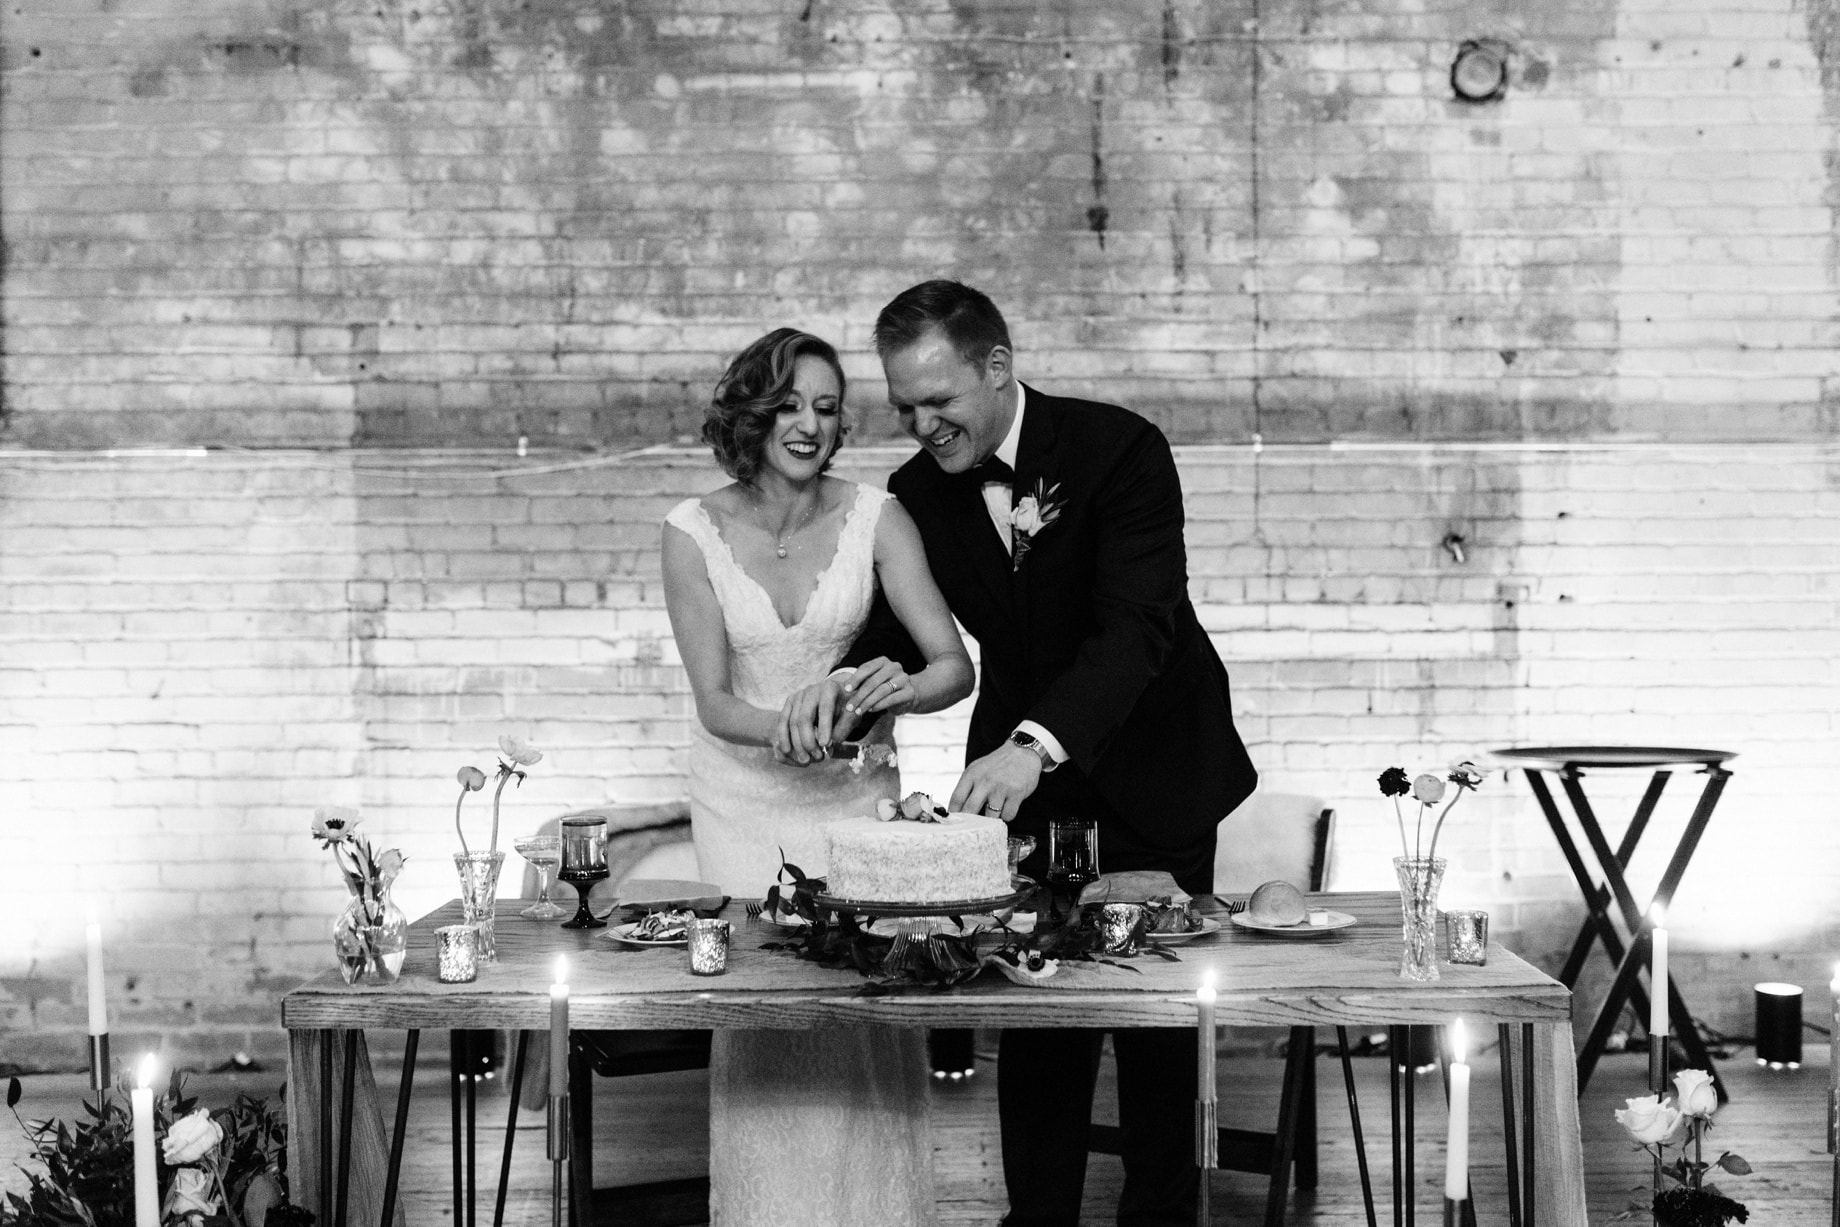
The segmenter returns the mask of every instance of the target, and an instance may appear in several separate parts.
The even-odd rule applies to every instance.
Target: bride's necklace
[[[801,518],[789,528],[782,527],[775,535],[775,553],[778,558],[784,559],[789,556],[788,541],[808,526],[822,506],[822,497],[814,497],[810,506]]]

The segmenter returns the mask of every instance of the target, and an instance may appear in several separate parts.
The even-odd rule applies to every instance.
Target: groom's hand
[[[1020,806],[1037,788],[1042,772],[1041,761],[1034,752],[1006,742],[993,752],[969,764],[953,792],[949,809],[962,813],[979,813],[998,818],[1007,823],[1015,818]]]

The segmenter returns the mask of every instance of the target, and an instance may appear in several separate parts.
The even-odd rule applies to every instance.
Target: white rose
[[[1444,781],[1434,774],[1420,774],[1413,782],[1412,793],[1415,799],[1424,804],[1435,804],[1442,799],[1445,791]]]
[[[526,766],[533,765],[542,760],[543,754],[529,743],[517,738],[501,735],[498,740],[501,752],[514,764]]]
[[[1675,1076],[1676,1100],[1679,1110],[1684,1116],[1710,1118],[1717,1109],[1717,1093],[1711,1077],[1707,1072],[1693,1069],[1679,1071]]]
[[[223,1130],[210,1116],[207,1110],[200,1108],[171,1124],[162,1143],[162,1152],[167,1163],[176,1166],[193,1163],[216,1149],[223,1139]]]
[[[1615,1111],[1614,1116],[1636,1142],[1646,1144],[1656,1144],[1668,1142],[1678,1130],[1682,1117],[1677,1109],[1662,1102],[1658,1094],[1626,1099],[1627,1108]]]
[[[161,1216],[163,1220],[193,1216],[207,1216],[217,1214],[218,1200],[211,1175],[200,1168],[187,1166],[176,1168],[166,1196]]]
[[[1031,495],[1020,499],[1012,514],[1012,523],[1015,529],[1028,536],[1035,534],[1042,526],[1042,518],[1037,500]]]

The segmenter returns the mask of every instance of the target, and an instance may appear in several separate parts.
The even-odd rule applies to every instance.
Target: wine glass
[[[514,849],[539,872],[539,900],[521,911],[520,916],[536,919],[553,919],[567,914],[567,909],[553,902],[549,893],[550,874],[561,864],[560,837],[532,835],[517,839],[514,843]]]
[[[608,878],[609,872],[604,853],[607,837],[604,817],[579,816],[561,819],[561,867],[558,878],[575,886],[578,894],[578,911],[570,920],[563,922],[562,928],[605,928],[606,922],[595,917],[589,907],[589,893],[595,884]]]

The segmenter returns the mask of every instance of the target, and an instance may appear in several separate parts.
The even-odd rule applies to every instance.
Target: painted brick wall
[[[399,894],[412,914],[451,895],[453,771],[468,761],[487,768],[498,732],[532,737],[548,755],[504,808],[506,837],[583,804],[680,797],[690,707],[658,592],[656,527],[669,505],[717,482],[702,454],[664,449],[623,459],[545,461],[365,453],[134,457],[22,456],[0,462],[1,570],[9,597],[0,620],[0,734],[12,753],[0,790],[1,1025],[10,1060],[70,1059],[81,1031],[80,922],[86,903],[101,908],[123,1043],[157,1034],[182,1053],[272,1048],[277,995],[330,959],[327,927],[343,896],[329,860],[306,836],[315,805],[359,805],[377,836],[411,856]],[[1674,910],[1678,958],[1696,974],[1695,1006],[1726,1030],[1744,1027],[1749,964],[1816,984],[1840,926],[1829,883],[1840,842],[1819,808],[1833,794],[1840,518],[1831,451],[1801,447],[1586,447],[1565,449],[1183,448],[1193,592],[1233,676],[1240,723],[1269,788],[1322,795],[1341,815],[1334,885],[1380,889],[1399,836],[1372,779],[1387,764],[1416,770],[1512,743],[1708,744],[1740,751],[1735,778]],[[1505,941],[1554,966],[1576,923],[1575,892],[1524,784],[1498,775],[1450,821],[1447,901],[1489,905]],[[908,722],[901,733],[910,784],[949,789],[962,741],[963,711]],[[840,472],[879,482],[901,452],[858,448]],[[1694,790],[1671,789],[1654,837],[1672,840]],[[1591,785],[1607,817],[1627,813],[1630,790],[1607,776]],[[1463,563],[1439,544],[1452,531],[1465,538]]]
[[[1702,1015],[1743,1033],[1752,979],[1825,983],[1840,927],[1827,887],[1840,856],[1821,807],[1836,789],[1836,302],[1832,162],[1839,83],[1834,0],[1621,0],[1616,5],[1328,5],[1301,0],[1053,5],[706,2],[406,4],[23,0],[0,13],[0,225],[5,231],[0,439],[0,732],[0,1063],[73,1062],[81,1048],[80,923],[87,900],[104,913],[121,1032],[192,1057],[273,1048],[278,994],[325,962],[336,875],[304,832],[316,804],[354,803],[413,859],[402,892],[412,910],[446,896],[453,771],[515,730],[551,754],[505,811],[513,830],[590,802],[677,797],[688,707],[656,589],[656,523],[670,503],[717,480],[701,454],[677,450],[725,356],[772,323],[802,322],[846,347],[861,445],[892,437],[866,332],[879,304],[910,281],[949,272],[988,288],[1013,318],[1025,378],[1139,407],[1183,443],[1193,593],[1233,673],[1242,724],[1270,787],[1321,794],[1343,814],[1337,884],[1383,887],[1395,834],[1371,776],[1521,741],[1705,742],[1741,751],[1736,777],[1675,911],[1676,947]],[[1487,904],[1516,948],[1553,963],[1576,921],[1575,893],[1522,782],[1497,777],[1451,821],[1449,900]],[[1510,46],[1510,93],[1486,107],[1451,100],[1447,66],[1470,37]],[[903,730],[918,784],[949,787],[962,714]],[[845,470],[878,482],[901,452],[858,445]]]
[[[1020,345],[1046,369],[1146,411],[1184,440],[1573,437],[1631,431],[1739,439],[1832,436],[1835,296],[1828,161],[1833,144],[1833,0],[1623,0],[1619,3],[1341,5],[1307,0],[1147,0],[1043,6],[660,0],[608,10],[587,0],[427,4],[26,0],[4,11],[7,440],[27,446],[552,444],[582,446],[691,433],[711,370],[768,324],[797,320],[863,354],[875,308],[905,284],[946,271],[983,283],[1013,314]],[[1453,101],[1447,74],[1457,46],[1480,37],[1511,49],[1507,98],[1481,106]]]

